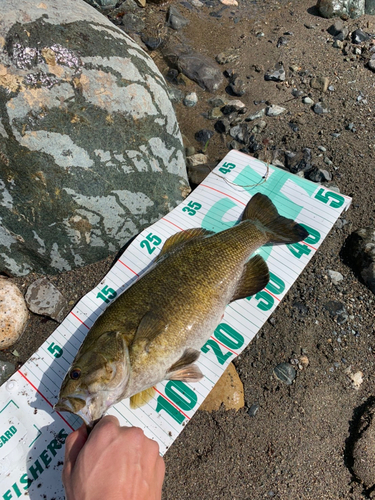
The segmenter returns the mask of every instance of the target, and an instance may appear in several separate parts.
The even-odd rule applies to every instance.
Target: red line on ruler
[[[237,199],[224,192],[221,191],[207,185],[201,184],[200,185],[200,186],[205,187],[209,189],[213,190],[219,193],[236,201],[244,206],[246,206],[246,203],[244,203]]]
[[[19,369],[18,372],[32,387],[50,406],[52,409],[53,407],[53,406],[50,402],[35,386]],[[60,417],[68,426],[73,432],[74,430],[74,429],[59,412],[55,410],[56,412]]]
[[[173,225],[182,231],[186,231],[184,229],[180,228],[180,227],[169,220],[163,217],[162,220],[164,220],[169,223]]]
[[[270,292],[270,291],[265,288],[264,291],[265,291],[269,294],[274,298],[279,301],[282,300],[280,299],[276,296]]]
[[[228,350],[234,354],[237,355],[237,353],[236,352],[232,350],[228,347],[216,339],[215,337],[211,336],[211,340],[212,339],[216,342],[221,345]]]
[[[90,327],[85,324],[78,316],[71,311],[70,314],[71,314],[82,324],[88,329],[90,329]]]
[[[153,387],[155,391],[165,399],[171,404],[182,414],[189,420],[190,420],[190,417],[186,414],[175,404],[168,398],[157,389],[155,388],[157,387]]]
[[[140,276],[132,269],[119,259],[118,262],[119,262],[125,267],[137,276]]]
[[[309,244],[305,242],[302,242],[303,244],[309,247],[315,251],[316,251],[316,248]]]

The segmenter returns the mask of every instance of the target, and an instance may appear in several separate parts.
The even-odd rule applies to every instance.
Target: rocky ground
[[[358,228],[375,225],[374,193],[375,179],[374,159],[375,151],[374,111],[375,107],[375,73],[368,67],[372,38],[359,44],[347,40],[335,42],[331,27],[334,21],[319,16],[312,2],[306,0],[242,2],[237,6],[225,6],[214,0],[207,0],[200,5],[182,1],[173,4],[189,23],[177,31],[164,26],[170,4],[148,4],[132,13],[134,38],[138,41],[153,38],[174,45],[181,43],[212,59],[231,48],[231,61],[217,67],[225,75],[219,90],[207,92],[190,80],[171,71],[163,55],[163,45],[151,52],[156,63],[170,82],[180,126],[189,154],[205,153],[208,165],[215,165],[233,146],[272,162],[302,171],[302,175],[334,184],[343,193],[353,197],[352,207],[341,218],[269,321],[234,364],[244,385],[245,407],[237,412],[221,409],[212,413],[198,411],[165,456],[167,469],[163,496],[164,500],[213,499],[362,499],[375,497],[375,432],[371,431],[374,397],[374,295],[342,260],[341,252],[347,237]],[[98,282],[109,268],[113,258],[81,270],[50,278],[72,305]],[[24,363],[56,327],[55,321],[33,315],[21,341],[0,356],[6,361]],[[231,115],[224,124],[211,98],[240,99],[246,108],[246,113]],[[343,37],[359,28],[367,33],[375,33],[375,16],[342,20]],[[282,361],[297,365],[297,376],[290,386],[273,376],[273,368]],[[277,116],[261,116],[253,121],[248,118],[272,104],[286,109]],[[197,105],[188,107],[182,99],[193,91],[197,96]],[[23,291],[37,276],[31,275],[16,281]],[[265,80],[266,73],[283,75],[280,62],[285,69],[285,79]],[[195,134],[202,129],[213,131],[201,142],[196,141]],[[111,14],[117,24],[131,22],[120,13]],[[238,124],[245,135],[244,142],[233,129]]]

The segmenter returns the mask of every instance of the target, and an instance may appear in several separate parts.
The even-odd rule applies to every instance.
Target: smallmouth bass
[[[280,215],[270,199],[264,195],[257,192],[249,201],[238,224],[217,234],[200,228],[194,228],[176,234],[167,239],[160,253],[149,270],[137,281],[120,295],[97,320],[87,335],[63,381],[55,409],[74,413],[80,416],[88,426],[92,426],[114,404],[129,396],[132,409],[141,406],[154,396],[153,386],[165,379],[195,382],[201,379],[203,375],[195,362],[199,358],[201,348],[210,337],[222,318],[225,308],[230,302],[256,294],[266,286],[269,280],[268,266],[260,255],[249,258],[261,245],[295,243],[306,238],[309,234],[301,225]]]

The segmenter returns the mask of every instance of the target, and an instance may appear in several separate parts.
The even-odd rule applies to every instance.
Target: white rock
[[[206,164],[208,160],[208,157],[205,155],[201,153],[198,153],[187,157],[186,161],[188,166],[192,167],[203,164]]]
[[[304,104],[313,105],[314,103],[314,101],[309,97],[307,96],[303,98],[302,101]]]
[[[6,278],[0,277],[0,350],[6,349],[14,344],[19,339],[25,328],[28,317],[28,312],[24,298],[21,292],[15,284]]]
[[[350,380],[351,379],[354,390],[355,388],[357,391],[363,382],[363,372],[359,371],[357,372],[349,375]]]
[[[341,281],[344,279],[343,275],[339,272],[331,270],[328,270],[328,274],[331,279],[332,282],[336,285]]]
[[[272,105],[266,108],[266,115],[272,117],[278,116],[279,115],[286,111],[286,110],[287,109],[277,105]]]

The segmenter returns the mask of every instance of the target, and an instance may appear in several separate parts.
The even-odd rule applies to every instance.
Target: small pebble
[[[50,317],[58,322],[62,322],[67,312],[68,306],[67,300],[65,298],[53,284],[46,278],[40,278],[32,283],[28,288],[25,297],[28,306],[31,311],[37,314]]]
[[[329,113],[329,109],[327,105],[324,102],[320,101],[322,102],[318,102],[314,105],[313,110],[315,113],[320,115]]]
[[[28,317],[28,312],[24,298],[18,287],[11,281],[4,277],[0,277],[0,350],[6,349],[15,343],[20,337],[25,329]]]
[[[208,161],[208,156],[204,154],[200,153],[197,153],[186,158],[187,165],[191,167],[194,167],[198,165],[206,164]]]
[[[286,110],[286,108],[276,105],[271,105],[266,108],[266,115],[270,117],[275,117],[285,112]]]
[[[205,145],[212,137],[214,135],[214,131],[206,129],[202,129],[195,133],[195,139],[199,142]]]
[[[276,377],[281,381],[288,385],[292,384],[296,376],[296,371],[293,366],[289,363],[284,363],[284,362],[279,364],[274,368],[273,372]]]
[[[337,285],[344,279],[343,275],[339,272],[332,270],[328,270],[328,274],[333,284]]]
[[[197,104],[198,100],[197,94],[194,92],[192,92],[188,94],[184,97],[183,104],[187,107],[193,107]]]
[[[309,96],[305,96],[302,100],[302,101],[304,104],[313,105],[314,103],[313,98],[312,100]]]
[[[0,385],[4,383],[8,378],[14,374],[16,370],[16,366],[12,363],[0,360]]]
[[[248,415],[251,417],[255,417],[255,416],[259,409],[259,403],[253,403],[248,410]]]

